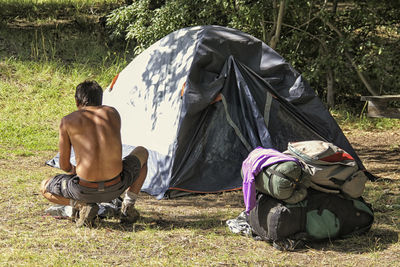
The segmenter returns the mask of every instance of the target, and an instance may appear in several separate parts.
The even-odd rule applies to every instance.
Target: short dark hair
[[[77,101],[78,105],[83,106],[98,106],[102,105],[103,90],[102,89],[100,85],[95,81],[88,81],[88,80],[79,84],[76,88],[75,98]]]

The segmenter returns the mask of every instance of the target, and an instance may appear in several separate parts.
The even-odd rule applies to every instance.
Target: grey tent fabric
[[[261,41],[252,36],[234,29],[218,26],[198,26],[179,30],[168,35],[150,47],[131,62],[119,75],[115,83],[104,91],[104,104],[113,106],[120,112],[122,120],[122,137],[124,145],[124,156],[137,145],[145,146],[150,152],[148,176],[141,190],[159,198],[168,197],[176,197],[186,193],[207,193],[241,189],[242,184],[240,172],[242,162],[251,150],[257,147],[272,148],[282,151],[286,150],[288,142],[311,140],[322,140],[331,142],[347,151],[355,158],[361,169],[364,169],[361,161],[336,122],[314,91],[296,70],[277,53]],[[56,159],[48,164],[57,167]]]

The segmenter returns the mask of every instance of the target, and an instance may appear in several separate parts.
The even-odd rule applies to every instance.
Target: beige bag
[[[364,172],[360,170],[355,160],[344,150],[331,143],[318,140],[310,140],[312,141],[292,142],[288,143],[288,150],[284,152],[297,158],[303,163],[305,172],[310,175],[311,185],[310,187],[323,192],[332,193],[343,193],[353,198],[357,198],[361,196],[365,188],[365,184],[368,179]]]

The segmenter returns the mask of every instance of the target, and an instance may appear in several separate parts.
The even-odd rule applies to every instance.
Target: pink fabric
[[[267,149],[260,147],[255,148],[242,163],[243,181],[243,196],[247,214],[255,207],[256,201],[255,176],[257,176],[262,170],[264,168],[277,163],[288,161],[294,161],[300,165],[298,159],[282,153],[274,149]]]

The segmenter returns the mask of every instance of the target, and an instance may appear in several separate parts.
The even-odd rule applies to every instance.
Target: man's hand
[[[68,171],[66,172],[69,174],[76,174],[76,166],[75,166],[71,164],[71,169]]]

